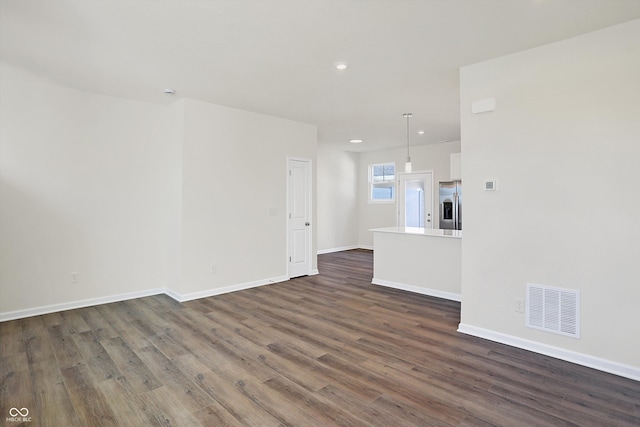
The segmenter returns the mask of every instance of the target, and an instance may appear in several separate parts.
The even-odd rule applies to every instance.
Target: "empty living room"
[[[9,426],[640,426],[640,329],[638,325],[640,213],[640,2],[636,0],[186,0],[0,0],[0,425]]]

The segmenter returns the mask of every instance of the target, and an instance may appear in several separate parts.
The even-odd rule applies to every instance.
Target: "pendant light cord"
[[[405,161],[409,162],[411,161],[410,159],[409,140],[409,120],[412,116],[414,114],[410,113],[404,113],[403,116],[407,119],[406,122],[406,126],[407,146],[407,160]]]

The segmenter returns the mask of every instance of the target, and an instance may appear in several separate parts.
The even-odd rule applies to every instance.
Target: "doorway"
[[[398,226],[403,227],[433,228],[433,173],[429,171],[427,172],[405,173],[398,173]]]
[[[312,244],[311,235],[311,193],[312,189],[311,182],[311,160],[288,158],[288,165],[287,196],[288,201],[287,234],[288,232],[287,247],[288,277],[292,278],[311,274],[312,261],[311,252]]]

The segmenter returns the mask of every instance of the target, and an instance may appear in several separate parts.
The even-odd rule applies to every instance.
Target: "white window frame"
[[[385,162],[383,163],[370,164],[368,168],[368,202],[375,204],[392,204],[396,202],[397,182],[397,171],[396,167],[395,162]],[[373,173],[374,167],[381,166],[387,166],[392,164],[394,168],[394,175],[389,179],[385,179],[381,181],[375,182],[373,180]],[[393,188],[392,192],[393,196],[391,199],[373,199],[373,191],[376,186],[385,187],[389,187]]]

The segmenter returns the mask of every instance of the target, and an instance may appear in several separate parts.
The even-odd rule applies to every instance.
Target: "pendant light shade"
[[[409,122],[410,118],[414,115],[411,113],[404,113],[403,115],[406,119],[406,126],[407,148],[407,153],[405,165],[405,172],[411,172],[412,170],[412,165],[410,156],[409,143]]]

